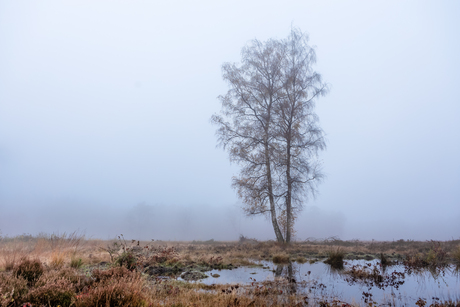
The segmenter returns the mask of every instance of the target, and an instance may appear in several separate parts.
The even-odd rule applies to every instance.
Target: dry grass
[[[460,258],[460,251],[458,251],[460,240],[440,242],[437,250],[433,250],[433,243],[429,242],[400,240],[388,242],[364,241],[343,241],[334,238],[320,241],[312,240],[294,243],[290,245],[281,245],[273,241],[263,242],[250,241],[249,243],[207,241],[199,242],[167,242],[163,241],[147,242],[138,242],[142,246],[149,245],[158,249],[175,248],[175,257],[170,264],[179,263],[185,265],[191,263],[210,263],[212,259],[220,259],[220,263],[225,266],[230,264],[234,266],[253,265],[260,260],[272,260],[275,255],[287,255],[291,259],[314,259],[327,257],[330,251],[339,248],[344,253],[344,259],[362,259],[374,257],[378,259],[383,252],[388,260],[404,259],[407,255],[428,254],[432,250],[431,254],[432,260],[438,260],[439,257],[432,258],[441,250],[450,255],[449,259],[455,260]],[[0,271],[11,270],[14,266],[25,254],[38,258],[44,263],[51,266],[69,266],[73,259],[81,264],[94,265],[103,262],[110,262],[111,258],[105,249],[119,240],[88,240],[82,235],[75,233],[67,234],[60,234],[32,236],[27,235],[10,238],[4,238],[0,240]]]
[[[274,255],[272,259],[273,263],[280,264],[285,263],[289,263],[290,261],[289,255],[288,255],[284,253],[282,254],[278,254]]]
[[[329,240],[300,242],[289,245],[281,245],[274,242],[256,242],[252,240],[248,243],[207,241],[201,242],[147,242],[129,241],[119,245],[121,240],[89,240],[80,235],[72,234],[25,236],[0,239],[0,285],[1,291],[0,306],[8,306],[13,298],[17,307],[26,302],[34,302],[34,305],[89,306],[241,306],[305,305],[304,298],[295,294],[287,294],[290,285],[281,285],[277,288],[261,286],[245,286],[233,287],[218,285],[208,286],[197,283],[188,283],[172,280],[164,281],[153,277],[145,278],[135,271],[146,266],[180,268],[194,266],[223,269],[242,265],[246,266],[253,265],[259,260],[270,260],[289,263],[289,259],[301,262],[331,256],[330,251],[340,251],[342,259],[369,256],[377,257],[382,253],[390,259],[410,253],[423,255],[433,263],[439,263],[449,258],[460,262],[460,241],[436,242],[397,241],[393,242],[372,242]],[[43,266],[43,272],[32,276],[33,282],[28,283],[23,274],[16,273],[25,255],[29,255],[34,260],[38,260]],[[131,253],[135,260],[131,271],[126,268],[129,258],[123,258]],[[105,266],[98,266],[102,261],[122,266],[101,270]],[[358,278],[370,280],[371,272]],[[33,265],[23,265],[23,267],[33,267]]]
[[[345,252],[343,251],[341,247],[336,247],[338,248],[332,249],[328,252],[328,257],[324,262],[331,265],[332,267],[337,268],[343,268],[343,261],[345,256]]]
[[[460,265],[460,245],[458,245],[457,248],[454,249],[451,253],[452,259],[453,257],[454,263],[455,261],[457,265]]]

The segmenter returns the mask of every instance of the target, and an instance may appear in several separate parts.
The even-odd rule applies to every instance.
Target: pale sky
[[[219,96],[229,89],[220,74],[223,62],[239,62],[241,48],[252,39],[286,38],[292,25],[308,33],[317,54],[316,69],[331,86],[331,93],[317,101],[317,112],[327,137],[327,150],[320,155],[327,178],[319,187],[319,196],[308,202],[296,225],[298,240],[336,236],[344,239],[418,239],[460,239],[460,31],[460,1],[80,1],[0,1],[0,231],[2,235],[80,230],[93,237],[110,238],[122,233],[137,238],[204,240],[208,239],[233,240],[240,234],[261,239],[275,239],[270,224],[265,218],[248,219],[242,215],[239,201],[231,185],[231,177],[238,174],[238,166],[229,164],[227,153],[216,147],[215,127],[210,124],[210,116],[220,110]]]

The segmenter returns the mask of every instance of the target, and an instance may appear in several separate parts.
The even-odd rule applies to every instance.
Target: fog
[[[408,239],[425,240],[432,239],[447,240],[460,238],[460,39],[460,2],[400,1],[192,1],[4,1],[0,0],[0,235],[9,235],[80,231],[93,238],[112,238],[119,234],[138,239],[185,240],[237,240],[240,234],[262,240],[275,239],[270,222],[264,217],[245,218],[235,191],[231,187],[231,178],[238,174],[238,166],[229,163],[227,153],[216,147],[215,127],[210,124],[210,116],[220,110],[219,96],[229,89],[220,75],[223,62],[239,62],[241,48],[252,39],[285,38],[293,25],[309,33],[311,44],[316,46],[317,60],[316,69],[331,86],[331,93],[317,101],[317,112],[327,137],[327,150],[321,154],[326,179],[319,187],[319,196],[308,201],[296,224],[296,239],[338,237],[345,239],[379,240]]]

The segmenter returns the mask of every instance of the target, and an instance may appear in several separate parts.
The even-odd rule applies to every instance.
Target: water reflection
[[[292,265],[294,264],[290,263],[286,265],[277,265],[274,274],[275,272],[275,277],[279,278],[283,277],[285,278],[287,282],[289,287],[287,289],[289,294],[295,294],[297,291],[297,282],[295,278],[296,272],[296,268]]]
[[[210,275],[219,273],[220,278],[208,278],[200,282],[208,284],[218,283],[223,284],[229,284],[236,283],[249,286],[256,282],[286,293],[304,293],[312,298],[339,298],[343,301],[350,302],[354,301],[364,303],[377,302],[381,304],[404,305],[413,305],[420,297],[431,303],[438,299],[444,300],[460,298],[460,287],[459,268],[454,266],[447,266],[441,269],[407,270],[403,265],[381,266],[379,261],[352,260],[346,262],[343,269],[335,269],[322,262],[298,264],[294,263],[283,265],[276,265],[271,262],[261,261],[261,267],[241,267],[233,270],[211,271],[206,273]],[[353,277],[351,272],[354,266],[357,275]],[[358,272],[365,269],[366,273]]]

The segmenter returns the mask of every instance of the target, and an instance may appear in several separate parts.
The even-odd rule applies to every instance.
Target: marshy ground
[[[191,242],[145,241],[126,240],[121,236],[114,240],[101,240],[87,239],[77,233],[30,236],[4,237],[0,239],[0,306],[304,306],[395,305],[395,300],[378,301],[371,289],[391,289],[392,293],[417,272],[430,272],[431,276],[449,276],[457,274],[460,261],[460,240],[439,242],[431,241],[408,241],[402,240],[387,242],[344,241],[333,238],[325,240],[309,240],[285,245],[272,242],[260,242],[242,237],[239,242],[195,241]],[[426,306],[460,306],[459,293],[454,291],[453,296],[444,298],[428,297],[412,298],[409,305]],[[323,279],[324,272],[347,285],[357,285],[356,296],[344,296],[334,292]]]

